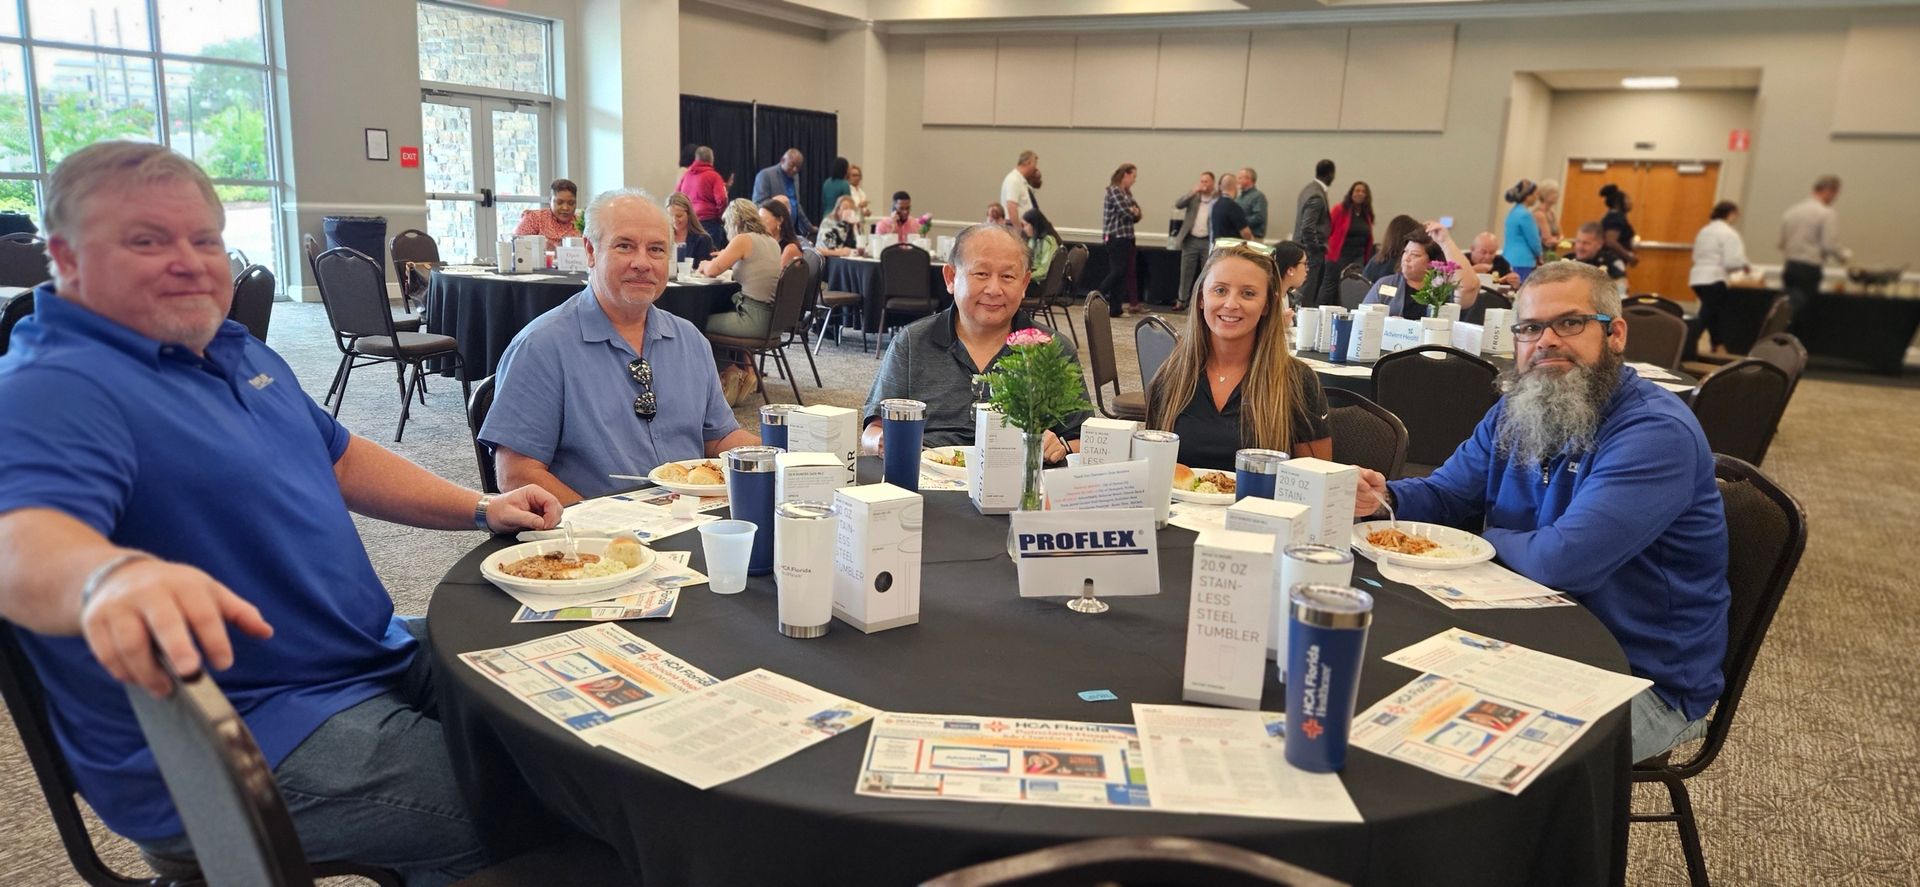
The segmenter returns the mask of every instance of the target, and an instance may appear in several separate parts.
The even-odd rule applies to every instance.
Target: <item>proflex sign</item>
[[[1101,597],[1159,594],[1159,574],[1154,512],[1152,508],[1122,508],[1049,511],[1016,511],[1011,514],[1014,555],[1022,597],[1080,596],[1086,581],[1093,580],[1095,594]]]

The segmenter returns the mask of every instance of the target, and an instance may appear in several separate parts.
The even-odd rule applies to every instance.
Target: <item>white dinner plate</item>
[[[1387,519],[1354,524],[1352,534],[1352,546],[1359,553],[1375,561],[1427,569],[1449,569],[1465,567],[1491,560],[1496,552],[1490,542],[1477,535],[1442,525],[1412,521],[1398,521],[1398,527],[1403,533],[1429,539],[1442,546],[1432,554],[1410,555],[1376,549],[1366,539],[1370,533],[1394,527]]]
[[[1236,500],[1235,493],[1208,493],[1183,490],[1176,486],[1172,492],[1172,498],[1177,501],[1195,504],[1223,506],[1232,505]],[[1216,471],[1230,478],[1236,478],[1236,472],[1232,470],[1193,468],[1193,473],[1197,476]]]
[[[481,565],[482,576],[500,588],[528,595],[571,595],[614,588],[639,576],[652,566],[657,556],[653,550],[643,544],[642,564],[609,576],[564,580],[547,580],[527,579],[510,576],[500,569],[500,564],[510,564],[524,557],[537,556],[564,550],[567,543],[563,538],[524,543],[508,547],[492,554]],[[575,539],[578,553],[601,555],[612,540],[604,537],[582,538]]]
[[[969,452],[974,448],[962,446],[946,446],[923,449],[922,458],[923,467],[932,473],[940,476],[962,478],[966,477],[967,469],[963,466],[955,466],[936,461],[932,458],[936,454],[949,459],[955,452]]]
[[[682,495],[704,497],[724,497],[728,495],[725,483],[706,485],[661,480],[660,470],[666,464],[678,464],[690,470],[701,463],[709,463],[720,466],[724,477],[724,463],[717,459],[704,459],[682,460],[657,466],[649,473],[648,479],[662,488]]]

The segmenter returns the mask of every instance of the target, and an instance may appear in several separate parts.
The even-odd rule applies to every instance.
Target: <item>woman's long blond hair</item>
[[[1232,258],[1248,261],[1266,272],[1268,283],[1266,309],[1256,325],[1256,345],[1249,368],[1241,386],[1241,444],[1246,447],[1263,447],[1290,453],[1294,442],[1293,416],[1302,366],[1290,355],[1287,326],[1284,321],[1285,295],[1280,290],[1281,275],[1271,257],[1241,245],[1214,249],[1201,269],[1190,299],[1192,307],[1186,328],[1166,362],[1158,369],[1150,385],[1148,428],[1170,430],[1195,395],[1212,352],[1211,335],[1204,318],[1202,294],[1210,270],[1221,260]],[[1204,466],[1224,469],[1232,466]]]

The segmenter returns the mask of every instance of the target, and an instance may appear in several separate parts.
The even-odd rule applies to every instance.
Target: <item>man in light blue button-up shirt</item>
[[[538,483],[566,504],[631,486],[609,474],[643,475],[663,462],[716,456],[732,447],[759,443],[756,436],[740,428],[722,394],[710,346],[696,326],[654,305],[666,286],[674,246],[666,213],[642,191],[627,189],[600,194],[587,209],[586,224],[590,270],[589,287],[526,326],[506,348],[496,378],[496,398],[478,437],[493,450],[502,487]]]

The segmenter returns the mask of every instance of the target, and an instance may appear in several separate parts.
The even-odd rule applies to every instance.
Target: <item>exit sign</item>
[[[1750,147],[1750,131],[1746,129],[1734,129],[1730,131],[1728,142],[1728,150],[1735,152],[1747,152]]]
[[[418,167],[420,159],[419,148],[415,146],[402,146],[399,150],[399,156],[400,166],[404,168]]]

